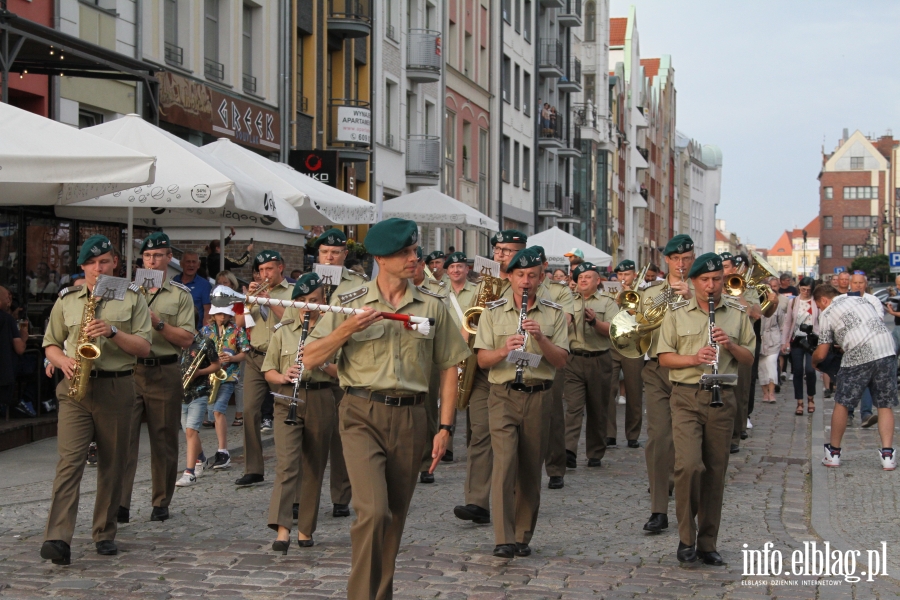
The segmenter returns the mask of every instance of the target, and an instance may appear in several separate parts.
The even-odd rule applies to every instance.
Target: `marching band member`
[[[447,257],[443,251],[439,250],[435,250],[427,255],[425,259],[426,266],[430,269],[434,278],[439,284],[442,287],[449,285],[449,278],[446,273],[443,265]]]
[[[638,440],[641,431],[643,406],[642,399],[642,372],[644,365],[644,357],[632,358],[622,356],[616,349],[612,347],[611,352],[612,373],[611,378],[612,393],[610,397],[607,424],[607,446],[615,446],[617,435],[617,399],[620,389],[619,372],[624,373],[625,405],[625,434],[628,448],[640,448]],[[634,261],[624,259],[614,269],[623,290],[638,291]]]

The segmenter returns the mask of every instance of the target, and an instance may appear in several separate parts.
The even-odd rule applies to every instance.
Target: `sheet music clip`
[[[480,275],[484,275],[486,274],[496,278],[500,278],[500,263],[496,261],[480,256],[475,256],[473,266],[474,272]]]
[[[507,356],[506,361],[520,366],[535,368],[538,366],[543,356],[519,350],[514,350]]]
[[[153,269],[140,268],[136,270],[134,281],[140,286],[149,292],[149,290],[162,287],[163,281],[163,272]]]
[[[340,284],[343,271],[343,267],[336,265],[328,265],[316,263],[314,266],[314,272],[319,275],[323,285],[332,286],[336,286]]]
[[[129,284],[128,280],[124,278],[102,275],[98,278],[93,290],[93,295],[101,298],[105,300],[124,300]]]

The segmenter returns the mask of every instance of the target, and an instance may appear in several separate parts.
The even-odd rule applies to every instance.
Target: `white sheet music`
[[[493,277],[498,278],[500,277],[500,263],[496,261],[480,256],[475,256],[473,268],[474,272],[481,275],[486,273]]]
[[[127,279],[116,277],[100,275],[93,289],[93,295],[101,297],[106,300],[124,300],[127,289],[130,283]]]
[[[543,356],[519,350],[514,350],[507,356],[506,361],[517,365],[521,363],[525,366],[533,368],[539,367],[538,366],[542,357]]]
[[[314,272],[320,276],[323,285],[329,285],[335,287],[340,284],[343,270],[343,267],[335,265],[328,265],[316,263],[314,266]]]
[[[137,285],[144,287],[148,291],[152,289],[162,287],[164,272],[153,269],[140,268],[136,270],[134,281]]]

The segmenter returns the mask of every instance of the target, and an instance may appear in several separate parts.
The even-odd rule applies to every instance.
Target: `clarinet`
[[[524,328],[524,320],[526,319],[527,311],[528,290],[524,290],[523,293],[517,334],[525,336],[520,350],[524,352],[526,346],[528,335]],[[517,365],[514,386],[523,386],[524,363],[520,361]]]
[[[712,398],[710,402],[710,407],[720,407],[724,405],[721,399],[721,387],[717,378],[718,372],[719,348],[718,344],[713,340],[713,329],[715,326],[715,302],[712,296],[708,297],[709,320],[709,344],[715,351],[715,359],[712,365],[713,383],[709,386],[712,393]]]
[[[295,364],[300,366],[300,372],[298,376],[294,381],[293,395],[289,407],[289,412],[287,417],[284,422],[287,425],[295,426],[299,424],[297,417],[297,400],[303,374],[305,369],[303,362],[303,351],[309,331],[309,326],[311,311],[307,311],[304,315]]]

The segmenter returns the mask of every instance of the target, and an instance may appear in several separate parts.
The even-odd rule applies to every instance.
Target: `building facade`
[[[714,251],[716,244],[716,230],[703,225],[715,222],[716,209],[720,201],[721,191],[722,151],[715,145],[703,145],[681,133],[676,132],[673,166],[671,201],[672,205],[671,214],[672,234],[689,234],[694,241],[696,254]]]
[[[780,273],[789,273],[799,278],[806,276],[815,278],[819,276],[820,244],[820,218],[817,216],[802,229],[787,230],[781,235],[776,243],[766,254],[768,262]]]

